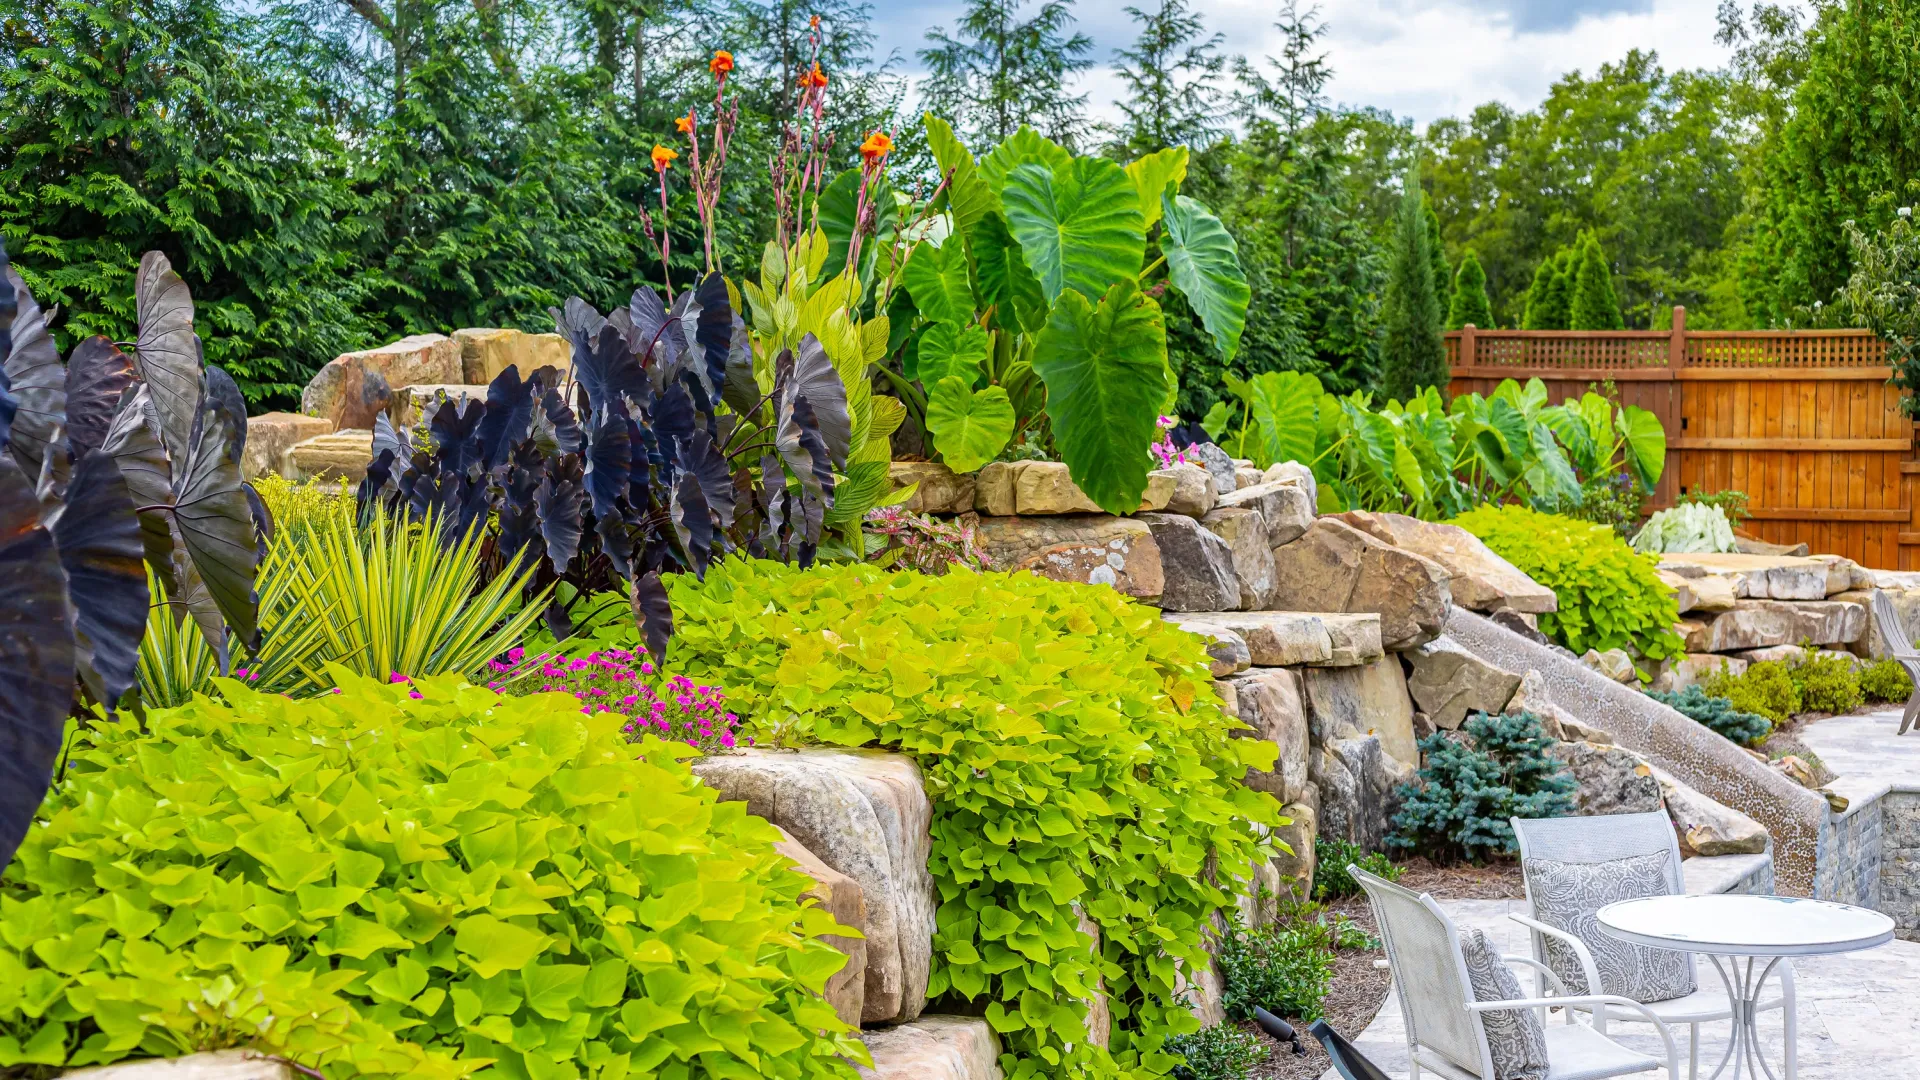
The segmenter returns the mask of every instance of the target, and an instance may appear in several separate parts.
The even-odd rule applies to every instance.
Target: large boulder
[[[1823,600],[1831,593],[1850,588],[1852,563],[1841,559],[1842,566],[1817,558],[1729,553],[1668,553],[1660,556],[1659,569],[1691,580],[1720,579],[1730,583],[1738,599]]]
[[[1427,557],[1447,569],[1450,595],[1454,603],[1472,610],[1489,612],[1505,608],[1536,614],[1557,611],[1557,598],[1552,590],[1540,585],[1463,528],[1398,514],[1351,511],[1338,515],[1339,519],[1393,546]]]
[[[1136,519],[1147,524],[1160,551],[1164,584],[1158,605],[1168,611],[1214,611],[1232,608],[1240,604],[1242,590],[1234,568],[1233,551],[1221,537],[1203,527],[1193,517],[1168,513],[1145,513]]]
[[[1311,898],[1316,867],[1314,840],[1318,830],[1317,789],[1309,783],[1309,799],[1287,804],[1281,812],[1290,823],[1274,829],[1274,836],[1286,846],[1273,860],[1273,865],[1286,888],[1282,895],[1290,894],[1303,899]]]
[[[872,1067],[857,1067],[862,1080],[1001,1080],[1003,1075],[999,1066],[1000,1043],[987,1021],[976,1017],[927,1015],[911,1023],[860,1033],[873,1059]]]
[[[1213,481],[1217,495],[1224,495],[1236,490],[1235,464],[1226,452],[1213,443],[1198,443],[1186,448],[1185,456],[1188,461],[1199,465],[1208,472]]]
[[[1617,746],[1578,741],[1555,742],[1547,750],[1548,755],[1563,764],[1579,785],[1573,795],[1577,814],[1587,816],[1652,812],[1662,808],[1661,788],[1648,764],[1638,755]]]
[[[470,384],[489,384],[510,366],[516,367],[519,377],[524,380],[543,367],[565,371],[571,366],[572,350],[566,339],[557,333],[528,333],[515,329],[489,328],[466,328],[454,331],[452,337],[460,345],[461,365],[461,380]]]
[[[996,569],[1033,571],[1054,580],[1111,585],[1122,593],[1150,603],[1158,601],[1164,591],[1165,579],[1161,551],[1148,524],[1138,519],[1089,514],[1040,517],[981,517],[976,534],[978,542]]]
[[[248,418],[246,438],[241,461],[242,477],[249,480],[271,473],[279,473],[284,463],[284,453],[294,445],[333,431],[331,422],[325,418],[282,412],[271,412]]]
[[[1752,818],[1703,795],[1658,767],[1649,767],[1659,784],[1664,802],[1677,833],[1683,857],[1763,853],[1770,839],[1767,830]]]
[[[1166,512],[1186,515],[1195,518],[1201,517],[1213,509],[1218,497],[1211,475],[1200,465],[1182,461],[1162,471],[1173,480],[1174,489],[1165,506]]]
[[[1414,770],[1385,753],[1377,736],[1369,735],[1335,741],[1314,749],[1312,779],[1319,792],[1319,834],[1338,837],[1370,850],[1380,850],[1400,806],[1399,788],[1413,778]]]
[[[1866,632],[1867,616],[1863,605],[1841,601],[1821,601],[1739,600],[1735,607],[1689,629],[1685,645],[1689,653],[1718,653],[1800,643],[1804,638],[1816,645],[1846,645],[1859,639]]]
[[[1269,467],[1262,473],[1262,481],[1292,480],[1296,482],[1307,492],[1310,502],[1317,507],[1317,481],[1311,469],[1305,464],[1295,461],[1282,461]]]
[[[1210,511],[1200,518],[1200,525],[1225,541],[1230,550],[1234,572],[1239,588],[1238,608],[1245,610],[1263,610],[1269,607],[1274,587],[1274,562],[1264,519],[1259,511],[1244,507],[1224,507]]]
[[[302,392],[301,413],[333,419],[337,427],[347,426],[338,414],[353,408],[364,395],[368,375],[377,375],[386,388],[395,388],[417,384],[456,384],[462,382],[461,345],[442,334],[423,334],[411,336],[378,348],[343,354],[326,364]]]
[[[995,462],[982,467],[976,478],[976,509],[991,515],[1018,514],[1028,516],[1065,515],[1104,512],[1072,481],[1068,465],[1058,462],[1022,461],[1009,463]],[[1149,473],[1148,484],[1137,512],[1162,510],[1174,493],[1175,479],[1163,472]]]
[[[1303,793],[1309,776],[1309,724],[1300,688],[1299,673],[1285,668],[1255,669],[1223,680],[1233,687],[1239,718],[1252,729],[1235,732],[1241,736],[1271,741],[1280,748],[1273,771],[1249,770],[1243,781],[1250,787],[1272,794],[1283,803],[1297,799]]]
[[[1383,655],[1377,616],[1361,613],[1320,613],[1285,611],[1220,611],[1170,614],[1165,618],[1182,624],[1203,623],[1232,630],[1248,645],[1252,665],[1261,667],[1274,666],[1321,665],[1341,666],[1369,663]]]
[[[1333,668],[1307,668],[1302,671],[1308,704],[1310,730],[1314,740],[1323,743],[1370,733],[1379,737],[1384,751],[1402,763],[1417,769],[1420,759],[1413,730],[1413,708],[1399,657],[1388,656],[1365,665]]]
[[[1379,613],[1381,620],[1382,645],[1390,651],[1408,650],[1439,637],[1451,605],[1447,571],[1431,559],[1394,547],[1339,520],[1325,517],[1314,522],[1299,539],[1275,549],[1275,606],[1287,609]]]
[[[956,474],[944,464],[933,462],[891,462],[890,467],[891,488],[895,490],[911,485],[917,485],[913,494],[901,505],[911,513],[956,514],[973,511],[976,499],[975,475],[971,474]]]
[[[1259,511],[1266,525],[1268,547],[1278,547],[1291,543],[1302,535],[1315,521],[1315,512],[1308,493],[1293,480],[1257,483],[1220,497],[1216,505],[1221,508],[1239,507]]]
[[[862,1019],[866,1024],[912,1020],[924,1010],[931,960],[936,898],[928,863],[932,811],[917,764],[904,755],[870,751],[808,749],[799,751],[759,750],[700,758],[693,770],[725,799],[747,802],[749,811],[782,827],[821,861],[860,884],[866,907],[867,967]]]
[[[365,475],[372,458],[373,432],[369,429],[344,429],[316,436],[291,446],[284,452],[280,471],[283,476],[295,481],[328,481],[356,485]]]
[[[1910,652],[1914,642],[1920,639],[1920,588],[1888,587],[1881,590],[1893,608],[1897,625],[1896,634],[1903,635],[1906,640],[1891,643],[1891,647]],[[1878,622],[1870,617],[1863,633],[1846,647],[1863,658],[1878,659],[1891,655],[1890,643],[1883,637]],[[1874,588],[1870,587],[1835,594],[1832,600],[1856,603],[1870,611]]]
[[[1469,712],[1502,713],[1520,686],[1522,676],[1495,666],[1444,636],[1403,654],[1411,669],[1408,688],[1413,700],[1438,728],[1448,730],[1458,729]]]
[[[830,867],[782,829],[783,839],[775,844],[775,850],[797,864],[793,869],[809,878],[814,883],[804,894],[843,926],[860,930],[868,923],[863,891],[854,879]],[[867,959],[867,942],[864,936],[825,935],[821,940],[848,956],[848,963],[827,980],[824,995],[842,1021],[856,1027],[860,1024],[864,1008]]]

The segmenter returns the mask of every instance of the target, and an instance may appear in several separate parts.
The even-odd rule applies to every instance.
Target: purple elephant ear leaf
[[[701,373],[709,398],[718,398],[726,381],[729,356],[733,340],[735,317],[725,279],[719,272],[709,274],[698,287],[696,298],[700,307],[693,334],[694,341],[703,355],[705,368]]]
[[[657,666],[664,661],[673,630],[673,614],[669,598],[658,571],[651,571],[634,579],[629,603],[641,627],[648,652]]]
[[[0,673],[0,804],[0,870],[10,862],[45,797],[60,747],[66,718],[73,703],[76,655],[70,624],[66,577],[50,532],[40,524],[40,502],[25,475],[11,458],[0,454]]]
[[[16,296],[17,314],[11,326],[11,343],[2,366],[15,410],[11,420],[8,446],[30,483],[37,483],[43,472],[50,476],[56,489],[64,487],[71,466],[65,448],[58,443],[58,434],[66,425],[66,397],[67,375],[49,331],[50,314],[37,303],[16,271],[9,266],[5,272]]]
[[[104,444],[107,432],[126,389],[134,382],[133,359],[104,337],[96,336],[80,342],[70,353],[65,376],[67,435],[71,451],[76,459]]]
[[[53,535],[75,615],[76,664],[95,697],[112,710],[125,692],[134,685],[139,644],[148,618],[149,596],[144,569],[141,528],[127,484],[112,456],[94,449],[78,461],[68,487],[65,505],[54,525]]]
[[[136,383],[123,397],[108,430],[102,450],[113,457],[128,486],[133,503],[142,509],[139,516],[146,563],[171,596],[179,597],[183,591],[174,574],[175,539],[169,513],[164,509],[175,502],[169,465],[160,437],[149,389],[146,383]]]
[[[563,575],[579,550],[583,534],[582,514],[584,499],[581,468],[577,458],[570,456],[561,459],[536,489],[534,498],[541,536],[545,543],[546,555],[556,574]]]
[[[735,515],[736,497],[732,476],[727,467],[727,461],[706,431],[696,431],[686,444],[680,460],[685,474],[696,477],[705,501],[718,517],[722,529],[731,529]]]
[[[195,310],[189,290],[162,253],[151,250],[143,256],[136,279],[136,316],[139,326],[136,341],[136,370],[150,389],[162,444],[176,469],[183,468],[202,409],[203,380],[202,347],[193,326]]]
[[[177,491],[172,516],[183,547],[214,605],[235,636],[251,649],[258,647],[257,595],[255,586],[258,558],[253,511],[240,475],[237,451],[243,439],[235,435],[236,419],[227,406],[221,382],[232,382],[216,368],[209,368],[205,377],[209,387],[201,396],[207,403],[198,420],[187,458],[173,462]]]
[[[805,396],[811,404],[817,423],[817,428],[834,468],[844,468],[851,441],[852,428],[845,387],[837,370],[822,344],[811,333],[803,336],[797,351],[792,380],[787,389],[791,397]]]
[[[534,409],[534,382],[521,380],[517,367],[511,364],[493,380],[488,389],[485,411],[476,428],[480,464],[483,470],[490,471],[507,460],[512,448],[525,437],[530,427]]]
[[[691,569],[698,575],[703,575],[711,558],[714,535],[711,513],[698,480],[692,472],[684,472],[670,494],[670,511],[674,525],[687,554]]]

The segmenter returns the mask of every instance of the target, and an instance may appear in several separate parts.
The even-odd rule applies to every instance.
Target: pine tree
[[[1116,50],[1116,71],[1129,92],[1119,106],[1127,120],[1118,129],[1117,149],[1122,160],[1180,144],[1199,149],[1215,142],[1225,131],[1221,106],[1225,91],[1220,87],[1226,59],[1219,51],[1225,40],[1222,34],[1206,35],[1203,18],[1190,10],[1187,0],[1163,0],[1150,12],[1129,5],[1125,10],[1140,26],[1133,48]]]
[[[1521,323],[1523,329],[1530,330],[1552,329],[1547,323],[1550,313],[1550,294],[1553,288],[1554,266],[1552,258],[1547,258],[1538,263],[1526,295]]]
[[[1468,324],[1484,329],[1492,327],[1493,321],[1491,302],[1486,289],[1486,276],[1473,249],[1466,249],[1454,280],[1447,324],[1450,329],[1459,329]]]
[[[951,120],[979,150],[992,146],[1027,124],[1058,142],[1071,146],[1086,128],[1087,95],[1068,93],[1070,80],[1091,66],[1092,39],[1084,33],[1069,32],[1074,22],[1071,0],[1046,0],[1030,18],[1019,18],[1026,0],[970,0],[952,35],[937,26],[924,36],[930,47],[917,53],[929,70],[923,98],[928,110]]]
[[[1428,386],[1444,388],[1448,378],[1441,332],[1442,312],[1437,298],[1433,273],[1432,240],[1429,236],[1417,165],[1408,169],[1391,245],[1389,274],[1383,310],[1384,339],[1381,356],[1381,390],[1389,399],[1406,401]]]
[[[1573,282],[1569,327],[1578,330],[1615,330],[1624,328],[1624,321],[1618,305],[1606,259],[1594,237],[1588,233],[1580,247]]]
[[[1429,253],[1437,301],[1442,313],[1449,311],[1453,292],[1453,272],[1444,255],[1439,221],[1429,195],[1423,199],[1429,246]]]

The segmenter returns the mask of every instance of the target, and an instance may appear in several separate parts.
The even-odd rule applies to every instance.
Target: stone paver
[[[1920,734],[1912,730],[1905,736],[1898,735],[1901,710],[1895,709],[1831,717],[1811,722],[1799,730],[1795,736],[1818,755],[1836,777],[1830,788],[1856,802],[1873,797],[1891,786],[1920,784]]]
[[[1878,949],[1847,955],[1802,958],[1797,961],[1799,1080],[1857,1080],[1914,1075],[1916,1053],[1920,1053],[1920,943],[1897,940]],[[1507,913],[1526,909],[1523,900],[1442,900],[1442,905],[1460,928],[1482,928],[1504,955],[1530,955],[1524,930],[1507,919]],[[1403,1021],[1397,993],[1391,993],[1372,1025],[1352,1041],[1394,1080],[1408,1077]],[[1702,1026],[1701,1076],[1710,1075],[1726,1045],[1727,1023]],[[1647,1025],[1613,1025],[1611,1032],[1619,1041],[1657,1056],[1663,1055],[1659,1039]],[[1776,1072],[1780,1068],[1784,1034],[1780,1012],[1765,1013],[1760,1021],[1761,1038]],[[1686,1031],[1676,1031],[1685,1074]],[[1717,979],[1709,962],[1700,963],[1701,978]],[[1533,983],[1522,973],[1521,984],[1531,992]],[[1339,1080],[1331,1070],[1321,1080]]]

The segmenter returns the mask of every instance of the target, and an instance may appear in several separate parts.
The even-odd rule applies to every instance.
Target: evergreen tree
[[[1448,379],[1441,333],[1442,315],[1434,285],[1432,246],[1416,165],[1408,169],[1393,238],[1383,315],[1384,337],[1381,359],[1380,389],[1387,398],[1404,402],[1428,386],[1444,389]]]
[[[1070,79],[1091,66],[1092,38],[1073,31],[1072,0],[1044,0],[1030,18],[1019,18],[1027,0],[970,0],[952,35],[937,26],[924,36],[930,47],[917,53],[929,70],[923,94],[926,109],[951,120],[977,150],[992,146],[1026,124],[1057,141],[1073,147],[1086,128],[1087,95],[1068,93]]]
[[[1625,327],[1613,287],[1611,274],[1605,257],[1596,239],[1589,233],[1579,248],[1573,284],[1569,328],[1577,330],[1617,330]]]
[[[1551,302],[1550,298],[1555,274],[1554,263],[1551,258],[1541,259],[1536,267],[1531,283],[1525,296],[1521,325],[1525,330],[1541,330],[1554,328],[1549,325]]]
[[[1429,241],[1429,251],[1437,300],[1443,313],[1450,310],[1453,291],[1453,272],[1446,259],[1442,245],[1440,224],[1430,196],[1422,196]]]
[[[1466,249],[1454,281],[1447,324],[1450,329],[1459,329],[1468,324],[1484,329],[1493,327],[1493,318],[1490,299],[1486,290],[1486,276],[1473,249]]]
[[[1133,48],[1116,50],[1116,71],[1129,93],[1119,105],[1127,120],[1119,127],[1116,151],[1124,160],[1179,144],[1201,149],[1217,140],[1224,130],[1221,105],[1225,92],[1220,84],[1226,58],[1219,51],[1224,39],[1220,33],[1206,35],[1202,17],[1190,10],[1187,0],[1162,0],[1152,12],[1131,6],[1125,9],[1140,27]]]

